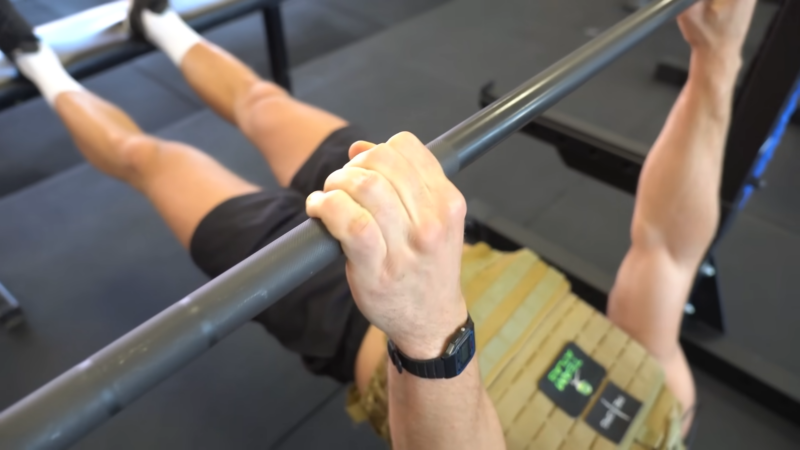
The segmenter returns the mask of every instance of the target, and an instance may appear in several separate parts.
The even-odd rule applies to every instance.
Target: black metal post
[[[338,244],[317,220],[309,220],[244,261],[6,410],[0,413],[0,448],[36,450],[66,448],[215,344],[220,340],[336,259],[341,251]],[[583,83],[662,24],[672,19],[692,4],[695,0],[658,0],[640,10],[485,109],[460,124],[428,145],[450,177],[516,131]]]
[[[288,50],[284,30],[281,12],[280,5],[271,5],[266,7],[262,10],[264,25],[267,41],[271,72],[274,82],[290,92],[292,91],[289,70]]]
[[[732,220],[758,186],[762,175],[778,144],[782,135],[794,112],[798,95],[800,74],[800,1],[784,0],[776,15],[755,59],[749,69],[736,101],[725,156],[721,193],[723,207],[719,238],[731,226]]]
[[[691,320],[700,321],[707,325],[717,332],[726,332],[726,326],[725,315],[720,292],[719,280],[717,276],[717,267],[713,255],[708,255],[706,260],[701,265],[697,274],[687,307],[686,314]]]
[[[21,312],[19,304],[12,294],[0,283],[0,327],[10,329],[17,325],[21,322]]]

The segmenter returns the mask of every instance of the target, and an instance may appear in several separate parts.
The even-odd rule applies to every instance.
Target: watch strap
[[[395,366],[401,374],[403,370],[420,377],[432,379],[451,378],[457,376],[454,360],[450,358],[446,359],[442,357],[428,360],[417,360],[407,357],[395,346],[393,342],[389,341],[390,352],[389,353]]]
[[[470,316],[468,315],[466,324],[460,328],[453,340],[449,343],[444,355],[438,358],[426,360],[417,360],[404,355],[390,339],[388,343],[388,353],[393,364],[400,374],[405,370],[412,374],[422,378],[433,379],[452,378],[459,375],[469,363],[475,354],[475,348],[474,325]]]

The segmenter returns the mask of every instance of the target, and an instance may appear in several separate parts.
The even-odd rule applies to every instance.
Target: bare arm
[[[689,79],[674,107],[659,138],[648,156],[641,174],[631,232],[632,244],[618,275],[609,306],[626,305],[625,310],[608,311],[613,316],[636,315],[624,323],[638,323],[652,331],[641,330],[641,335],[654,338],[645,340],[653,353],[660,353],[662,341],[671,349],[677,338],[680,317],[697,269],[715,234],[719,217],[719,192],[723,154],[730,118],[734,84],[740,63],[738,56],[728,57],[693,53]],[[641,298],[637,308],[615,301],[613,297],[622,295]],[[674,338],[668,342],[662,339],[665,334]]]
[[[631,232],[632,246],[620,270],[609,308],[625,304],[626,310],[609,310],[610,315],[652,319],[654,323],[643,322],[642,326],[665,327],[647,334],[667,333],[676,340],[681,313],[696,271],[715,234],[719,217],[719,193],[723,155],[730,120],[735,82],[741,63],[741,49],[755,4],[755,0],[705,0],[689,10],[679,21],[687,40],[693,48],[689,78],[647,160],[641,174]],[[620,296],[657,299],[657,301],[640,301],[638,306],[614,300]],[[666,342],[657,335],[651,351],[658,354],[659,348],[655,341]],[[654,320],[665,315],[670,320]]]
[[[351,161],[343,168],[331,174],[326,182],[324,192],[313,193],[306,202],[309,216],[320,218],[334,237],[339,240],[347,258],[347,277],[356,303],[367,319],[380,330],[409,358],[425,360],[441,357],[453,334],[466,323],[467,309],[460,288],[460,272],[466,205],[463,196],[446,177],[438,161],[415,136],[401,132],[385,144],[355,143],[350,150]],[[393,366],[388,367],[389,417],[393,444],[396,449],[426,450],[501,449],[505,447],[504,438],[495,411],[481,383],[477,360],[473,359],[463,373],[451,379],[433,380],[419,378],[407,372],[399,374]]]
[[[730,120],[735,82],[741,63],[741,49],[755,6],[755,0],[704,0],[692,8],[679,19],[684,36],[693,48],[689,78],[646,161],[640,178],[631,232],[632,245],[622,264],[609,300],[608,315],[617,324],[646,347],[665,369],[668,385],[687,411],[694,405],[694,386],[689,368],[678,343],[679,330],[685,305],[697,270],[715,234],[719,218],[719,194],[723,156]]]
[[[646,161],[639,187],[632,231],[634,245],[665,251],[678,266],[692,272],[696,269],[715,234],[719,217],[719,194],[723,156],[730,119],[734,87],[740,64],[738,54],[730,57],[695,52],[692,57],[689,80],[672,111],[661,134]]]
[[[393,445],[396,450],[415,449],[446,449],[461,450],[466,448],[492,450],[505,448],[503,433],[494,407],[481,382],[477,358],[473,358],[466,370],[457,377],[447,380],[431,380],[419,378],[404,372],[400,375],[391,363],[388,370],[390,425]],[[417,358],[425,359],[442,354],[443,348],[416,351]],[[466,312],[465,307],[461,322],[465,322]]]

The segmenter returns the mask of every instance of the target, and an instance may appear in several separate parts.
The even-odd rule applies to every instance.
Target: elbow
[[[674,262],[682,266],[691,266],[695,268],[701,263],[716,236],[720,215],[718,207],[712,210],[707,210],[699,214],[679,214],[667,223],[657,224],[644,220],[634,220],[631,232],[632,247],[649,252],[655,251],[666,252]]]

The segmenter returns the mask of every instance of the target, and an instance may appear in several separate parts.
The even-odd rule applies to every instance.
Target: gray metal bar
[[[646,6],[492,104],[477,113],[430,144],[431,150],[444,152],[445,159],[440,158],[449,176],[472,162],[560,100],[660,26],[693,4],[695,0],[658,0]]]
[[[0,414],[0,448],[37,450],[65,448],[114,415],[150,389],[204,352],[225,336],[246,322],[336,259],[341,251],[338,244],[316,220],[309,220],[244,261],[30,395]],[[674,17],[691,4],[694,0],[658,0],[639,11],[430,144],[449,177],[476,159],[566,95],[656,28]]]

